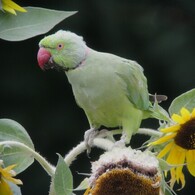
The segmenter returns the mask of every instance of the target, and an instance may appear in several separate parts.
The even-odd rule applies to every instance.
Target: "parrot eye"
[[[60,42],[57,46],[57,49],[60,50],[65,46],[61,43]]]

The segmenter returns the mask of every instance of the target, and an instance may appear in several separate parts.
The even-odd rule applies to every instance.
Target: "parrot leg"
[[[84,141],[86,145],[87,150],[87,154],[89,154],[91,150],[92,144],[93,146],[93,141],[98,134],[98,129],[94,128],[90,128],[92,129],[87,130],[84,135]]]
[[[109,137],[110,139],[113,138],[109,135],[109,131],[105,129],[100,130],[96,128],[92,128],[88,130],[87,130],[84,135],[84,141],[86,145],[87,150],[87,154],[89,154],[91,150],[91,148],[93,144],[94,139],[97,137]]]
[[[126,145],[126,136],[127,135],[123,134],[120,139],[121,140],[119,140],[114,143],[114,147],[124,148]]]

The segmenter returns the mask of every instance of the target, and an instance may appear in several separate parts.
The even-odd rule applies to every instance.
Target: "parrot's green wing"
[[[123,60],[123,62],[120,66],[116,73],[119,76],[123,82],[123,84],[124,90],[129,100],[133,103],[135,107],[141,110],[148,110],[150,104],[149,99],[149,95],[147,85],[147,80],[143,73],[143,68],[138,64],[134,61],[128,60]]]

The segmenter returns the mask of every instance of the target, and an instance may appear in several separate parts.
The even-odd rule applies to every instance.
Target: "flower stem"
[[[85,142],[84,141],[82,142],[75,147],[65,156],[64,160],[69,167],[74,160],[75,160],[78,155],[82,153],[87,149],[86,146]],[[95,138],[93,142],[93,146],[95,146],[102,149],[106,150],[110,150],[114,145],[115,144],[111,141],[107,139],[99,138]]]
[[[139,128],[138,132],[136,133],[141,134],[142,134],[150,136],[155,136],[159,137],[163,134],[161,132],[153,129],[145,128]]]
[[[86,150],[85,142],[84,141],[82,142],[75,147],[65,156],[64,160],[69,167],[71,163],[75,160],[77,156]]]
[[[44,158],[38,153],[34,150],[26,145],[20,142],[14,141],[2,141],[1,143],[0,141],[0,145],[6,145],[19,147],[21,149],[25,152],[30,153],[40,164],[50,176],[53,176],[55,172],[55,167],[53,166]]]
[[[156,130],[147,128],[139,128],[137,133],[140,134],[142,134],[150,136],[155,136],[159,137],[163,134],[162,133]],[[122,134],[122,129],[115,129],[117,130],[112,130],[111,132],[113,135]]]

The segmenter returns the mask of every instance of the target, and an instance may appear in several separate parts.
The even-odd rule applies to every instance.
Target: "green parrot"
[[[64,71],[72,88],[74,96],[78,105],[84,110],[90,125],[90,129],[85,134],[85,138],[86,144],[91,144],[93,138],[101,127],[102,126],[109,128],[121,127],[123,131],[123,137],[126,143],[130,143],[131,136],[137,132],[140,126],[142,119],[153,117],[154,113],[152,105],[150,101],[150,96],[147,85],[147,80],[143,73],[143,69],[137,62],[127,59],[108,53],[99,52],[92,49],[87,46],[82,37],[68,31],[59,30],[59,31],[42,39],[39,43],[40,48],[37,55],[38,63],[41,69],[56,69]],[[162,100],[167,98],[164,96],[154,96]]]

